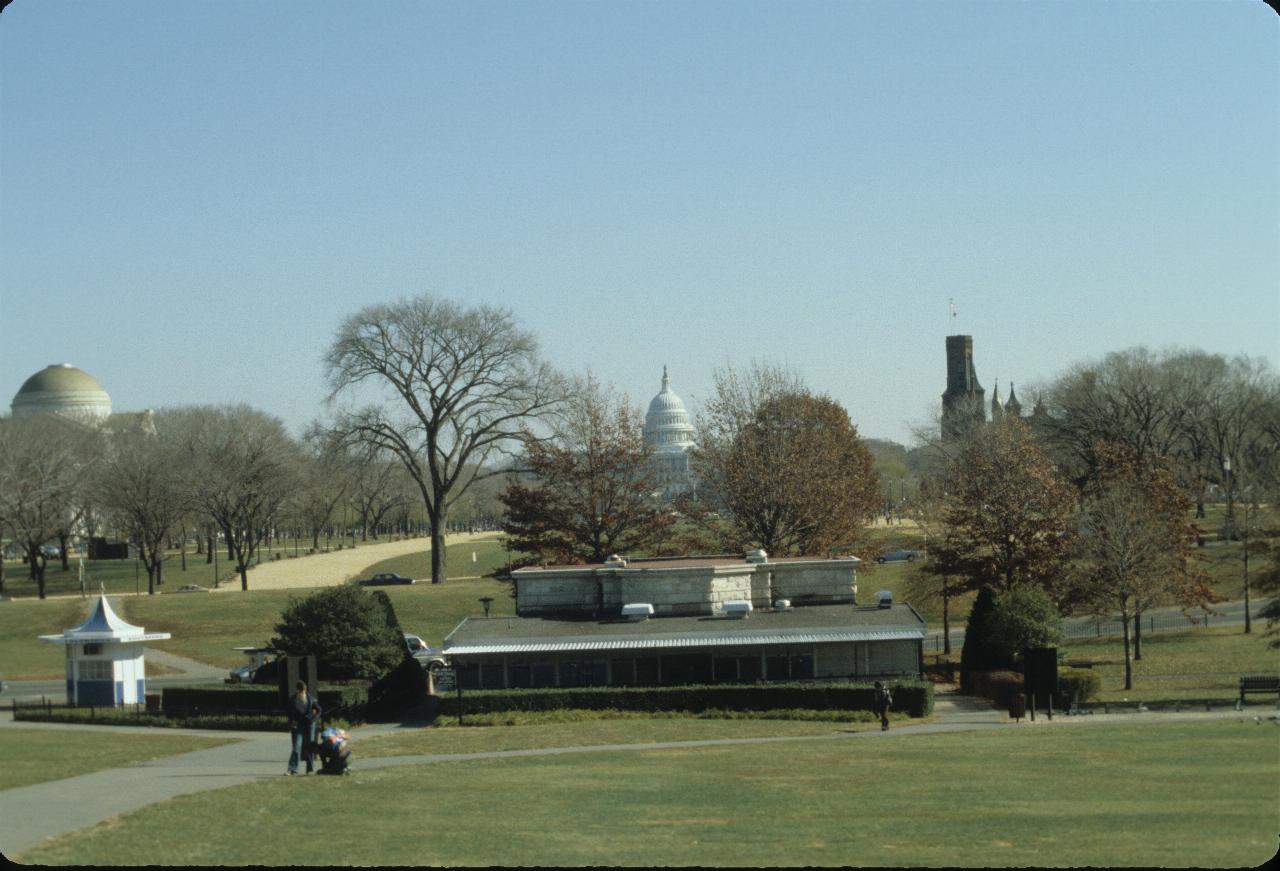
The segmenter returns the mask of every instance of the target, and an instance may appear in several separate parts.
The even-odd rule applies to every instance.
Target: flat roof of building
[[[645,620],[634,620],[619,616],[603,618],[545,617],[471,617],[464,620],[444,641],[445,654],[462,656],[475,654],[626,650],[922,639],[927,624],[910,605],[896,604],[888,608],[836,604],[828,605],[796,606],[786,610],[760,609],[745,617],[712,615],[655,617]]]
[[[729,555],[660,558],[625,558],[625,569],[651,569],[701,567],[770,565],[840,561],[857,565],[861,562],[857,557],[847,556],[828,557],[822,556],[813,556],[770,558],[763,562],[754,562],[742,557]],[[529,566],[514,570],[513,574],[532,573],[552,571],[593,570],[598,569],[615,570],[614,566],[598,563],[537,566]]]

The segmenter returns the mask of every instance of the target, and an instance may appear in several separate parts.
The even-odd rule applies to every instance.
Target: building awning
[[[925,634],[922,629],[905,628],[900,629],[858,629],[806,632],[741,633],[710,635],[684,635],[673,637],[630,637],[521,640],[463,643],[444,647],[448,657],[491,654],[648,650],[807,644],[875,641],[922,640]]]

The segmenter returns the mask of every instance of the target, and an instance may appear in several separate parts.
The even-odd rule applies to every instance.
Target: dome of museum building
[[[34,374],[25,381],[14,397],[10,407],[14,417],[48,414],[55,414],[70,417],[107,418],[111,413],[111,398],[94,378],[79,368],[64,363],[49,366]]]
[[[687,451],[694,443],[693,439],[694,429],[690,422],[690,416],[681,399],[670,389],[669,378],[664,366],[661,390],[650,402],[645,420],[644,432],[645,442],[658,451]]]

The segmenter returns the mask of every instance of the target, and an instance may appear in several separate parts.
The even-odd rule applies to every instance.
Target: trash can
[[[1026,715],[1026,696],[1022,693],[1017,693],[1011,697],[1009,705],[1009,717],[1016,720],[1020,720]]]
[[[162,694],[158,693],[145,693],[146,712],[149,714],[157,714],[161,713]]]

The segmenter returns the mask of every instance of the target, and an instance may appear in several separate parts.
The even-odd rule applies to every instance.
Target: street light
[[[1229,456],[1224,458],[1223,463],[1223,468],[1225,473],[1227,494],[1227,507],[1224,530],[1226,534],[1227,541],[1233,540],[1234,536],[1234,512],[1233,489],[1231,475],[1231,460]]]

